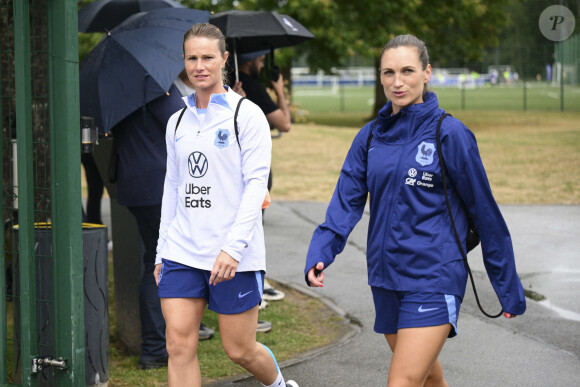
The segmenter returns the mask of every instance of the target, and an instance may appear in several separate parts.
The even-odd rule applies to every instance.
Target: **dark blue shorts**
[[[458,296],[435,293],[409,292],[394,291],[376,287],[371,287],[375,307],[376,315],[374,330],[378,333],[387,334],[395,334],[400,329],[406,328],[425,327],[442,325],[450,323],[453,326],[448,337],[453,337],[457,335],[457,323],[461,301]]]
[[[220,314],[239,314],[251,309],[260,303],[262,298],[264,281],[264,271],[236,272],[235,277],[230,280],[221,282],[216,285],[209,285],[210,271],[193,268],[170,260],[163,259],[159,281],[158,294],[159,298],[203,298],[207,300],[209,309]]]

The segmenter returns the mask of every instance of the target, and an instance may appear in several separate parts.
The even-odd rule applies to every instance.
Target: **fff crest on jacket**
[[[433,163],[433,156],[435,152],[435,145],[431,143],[423,142],[418,145],[418,151],[416,156],[416,160],[420,165],[425,166],[429,165]]]
[[[214,141],[214,145],[218,148],[222,149],[227,147],[229,144],[229,138],[230,134],[228,129],[218,129],[216,132],[216,137]]]
[[[208,161],[205,155],[199,151],[195,151],[189,155],[188,159],[188,163],[189,173],[193,178],[198,178],[202,177],[207,173],[208,167]]]

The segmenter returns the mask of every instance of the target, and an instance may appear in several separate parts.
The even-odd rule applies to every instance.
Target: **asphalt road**
[[[577,386],[580,379],[580,300],[578,291],[580,283],[580,239],[577,234],[580,223],[580,206],[509,206],[500,206],[513,238],[518,272],[525,288],[546,298],[542,301],[529,300],[526,314],[511,320],[485,318],[478,309],[469,285],[459,318],[459,335],[447,342],[440,357],[449,386]],[[324,219],[326,204],[307,202],[275,202],[265,213],[265,225],[268,260],[268,277],[320,298],[342,315],[352,328],[351,333],[335,344],[280,364],[285,378],[296,380],[302,387],[347,386],[385,386],[391,354],[383,337],[373,332],[374,312],[370,289],[367,284],[365,257],[367,212],[353,232],[344,251],[326,272],[324,289],[309,289],[304,283],[303,270],[307,248],[314,228]],[[480,253],[478,248],[468,255],[484,309],[492,312],[499,311],[499,305],[484,271]],[[260,386],[254,378],[245,377],[212,385]]]

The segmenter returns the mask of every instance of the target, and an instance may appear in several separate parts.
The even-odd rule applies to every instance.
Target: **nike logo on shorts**
[[[238,297],[241,298],[242,298],[253,292],[253,290],[250,291],[242,294],[243,293],[239,292]]]
[[[422,305],[418,308],[418,312],[422,313],[435,310],[440,309],[438,308],[428,308],[424,309]]]

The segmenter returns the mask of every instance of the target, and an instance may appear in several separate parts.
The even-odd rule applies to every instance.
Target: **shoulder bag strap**
[[[492,318],[497,318],[503,314],[503,309],[496,315],[490,315],[481,306],[474,282],[472,273],[467,259],[467,255],[464,249],[455,224],[449,200],[446,183],[445,172],[446,168],[441,147],[440,133],[441,123],[446,116],[450,116],[450,114],[446,113],[440,117],[437,125],[436,136],[437,150],[441,167],[442,184],[443,184],[445,198],[448,211],[455,237],[457,242],[467,269],[474,293],[477,304],[482,313],[486,316]],[[459,197],[462,206],[466,214],[469,220],[469,214],[466,207]]]

